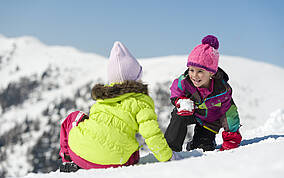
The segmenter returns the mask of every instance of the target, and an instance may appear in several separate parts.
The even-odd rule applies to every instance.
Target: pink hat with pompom
[[[210,72],[215,73],[217,72],[218,66],[219,54],[218,50],[219,46],[219,42],[217,38],[216,37],[212,35],[208,35],[202,39],[202,44],[199,45],[194,48],[191,52],[188,57],[187,67],[192,66],[202,68]]]

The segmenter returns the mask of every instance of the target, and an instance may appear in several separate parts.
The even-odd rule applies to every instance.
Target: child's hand
[[[180,98],[176,103],[177,110],[178,110],[177,114],[183,116],[188,116],[193,115],[195,107],[194,103],[191,99],[187,98]]]
[[[242,138],[241,133],[240,135],[239,131],[235,132],[229,132],[223,131],[222,133],[223,143],[220,149],[220,151],[228,150],[231,149],[236,148],[240,145]]]

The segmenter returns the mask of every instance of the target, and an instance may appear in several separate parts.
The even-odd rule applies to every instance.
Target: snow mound
[[[284,109],[278,109],[278,110],[272,113],[271,113],[270,117],[265,123],[262,129],[265,131],[270,132],[270,133],[273,132],[284,132]]]

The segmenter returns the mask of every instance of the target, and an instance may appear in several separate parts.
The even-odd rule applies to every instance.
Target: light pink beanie
[[[129,51],[121,42],[117,41],[118,42],[115,42],[111,51],[108,64],[108,80],[109,84],[114,83],[120,83],[126,81],[126,80],[137,81],[141,79],[143,71],[141,66],[136,59]]]
[[[217,72],[218,68],[219,53],[218,50],[219,46],[219,42],[217,38],[216,37],[212,35],[208,35],[202,39],[202,44],[199,45],[194,48],[191,52],[188,57],[187,67],[192,66],[202,68],[210,72],[215,73]]]

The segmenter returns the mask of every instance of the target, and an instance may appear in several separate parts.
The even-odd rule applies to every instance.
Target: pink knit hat
[[[211,35],[208,35],[202,39],[202,44],[199,45],[194,48],[191,52],[188,57],[187,67],[192,66],[199,67],[204,69],[210,72],[215,73],[216,73],[218,68],[219,52],[218,53],[219,44],[218,40],[215,36]]]
[[[120,83],[126,81],[126,80],[137,81],[141,79],[143,71],[141,66],[138,62],[135,57],[133,57],[129,51],[122,43],[117,41],[118,42],[115,42],[111,51],[108,64],[108,82],[111,83]]]

